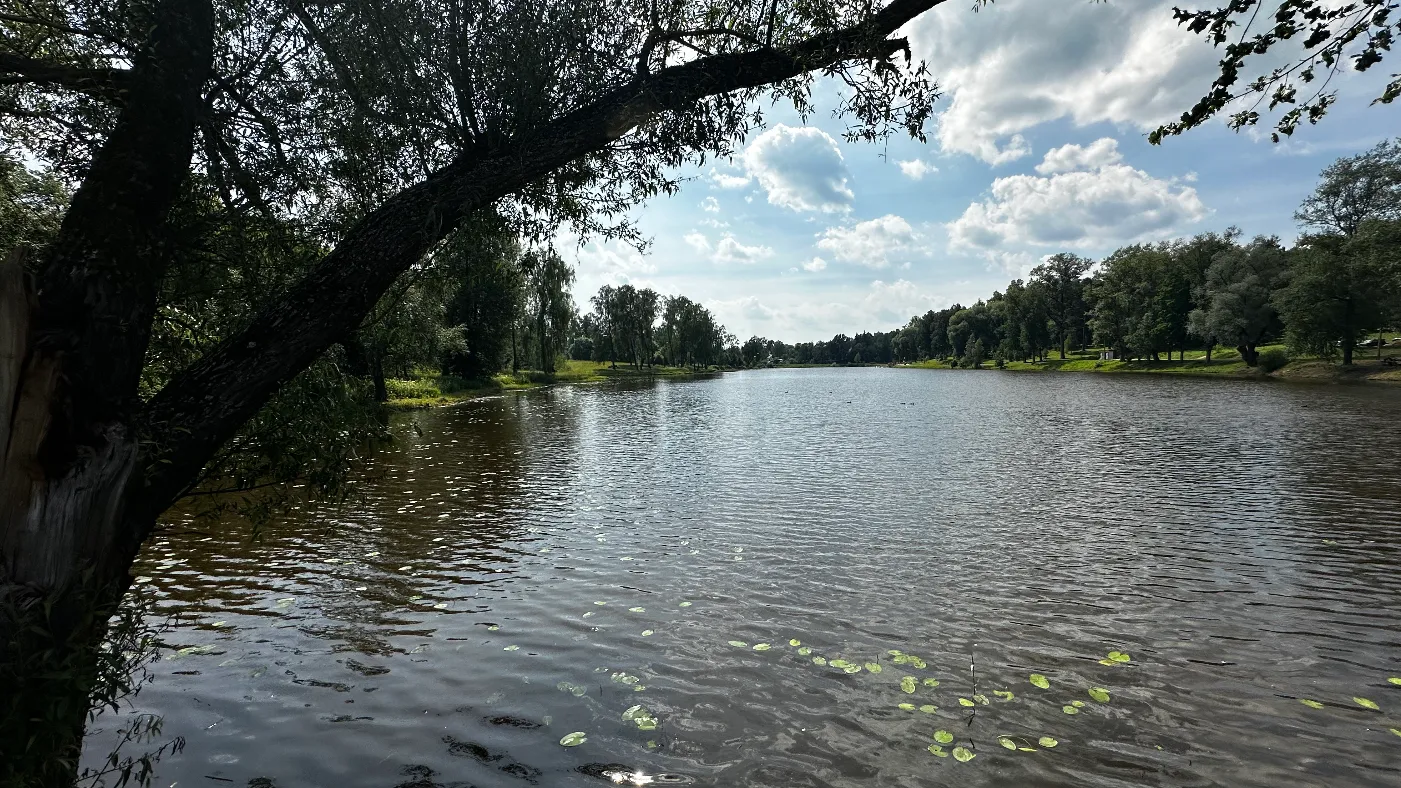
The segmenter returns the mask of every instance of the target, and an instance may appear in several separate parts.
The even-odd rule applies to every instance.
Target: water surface
[[[1401,781],[1401,687],[1386,680],[1401,673],[1401,395],[1389,387],[1300,386],[1170,378],[874,369],[765,370],[637,387],[563,387],[406,415],[394,426],[399,443],[374,457],[361,501],[281,518],[256,542],[238,522],[183,527],[150,544],[139,567],[164,612],[181,616],[167,640],[190,651],[162,659],[139,707],[165,715],[165,734],[187,737],[185,752],[160,764],[158,785],[241,785],[262,777],[279,786],[593,786],[615,765],[710,786],[1397,786]],[[927,751],[937,730],[977,757],[965,763]],[[97,753],[119,720],[104,718],[88,749]],[[637,703],[657,722],[652,730],[622,716]],[[815,656],[862,666],[856,674],[812,662]],[[1101,665],[1110,650],[1128,653],[1129,663]],[[577,748],[558,744],[575,730],[588,736]]]

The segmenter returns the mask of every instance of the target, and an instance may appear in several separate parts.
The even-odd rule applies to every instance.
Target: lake
[[[648,385],[552,388],[395,417],[396,444],[373,456],[357,501],[281,517],[253,542],[246,524],[179,524],[147,547],[137,568],[163,616],[179,616],[138,708],[165,716],[165,735],[186,737],[185,751],[160,763],[156,785],[398,786],[584,786],[686,782],[707,786],[1399,786],[1401,777],[1400,691],[1401,641],[1401,389],[1149,377],[863,368],[754,371]],[[101,757],[123,718],[101,717],[87,755]]]

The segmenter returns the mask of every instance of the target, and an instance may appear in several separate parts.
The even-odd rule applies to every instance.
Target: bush
[[[1257,363],[1259,368],[1266,373],[1271,373],[1285,366],[1290,360],[1288,355],[1285,350],[1278,348],[1271,348],[1260,352]]]
[[[387,393],[391,399],[410,399],[437,398],[441,396],[441,390],[429,380],[419,379],[415,380],[387,379],[386,384]]]

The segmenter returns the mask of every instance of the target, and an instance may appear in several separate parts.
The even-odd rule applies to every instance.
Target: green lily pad
[[[980,694],[975,694],[972,699],[977,702],[983,705],[989,705],[990,702],[986,695]]]
[[[587,741],[586,733],[580,731],[568,733],[558,741],[562,746],[569,747],[579,746]]]
[[[961,746],[953,747],[952,754],[955,759],[960,762],[966,762],[972,760],[976,755],[969,750]]]
[[[625,720],[631,720],[636,718],[640,715],[646,716],[647,714],[644,706],[640,704],[630,707],[622,713],[622,718]]]
[[[903,652],[900,650],[896,649],[892,649],[887,652],[891,657],[900,656]]]
[[[797,653],[801,656],[807,656],[811,654],[812,648],[804,646],[799,648]]]
[[[894,664],[906,664],[910,661],[908,656],[903,654],[896,654],[892,660]]]
[[[640,606],[639,606],[629,608],[629,612],[636,613],[641,613],[645,612],[645,608]]]
[[[839,658],[830,660],[828,664],[834,668],[843,669],[850,665],[848,661]]]
[[[1043,736],[1038,739],[1039,745],[1044,748],[1055,748],[1059,743],[1057,739],[1047,736]]]
[[[997,740],[1000,745],[1006,749],[1013,750],[1017,750],[1017,744],[1010,738],[1004,736],[997,739]]]
[[[939,680],[932,678],[926,678],[922,680],[922,684],[926,687],[931,688],[937,688],[940,684]]]
[[[1074,700],[1070,703],[1077,708],[1082,708],[1086,705],[1084,701]]]
[[[692,606],[693,603],[689,601],[684,601],[679,603],[679,607],[683,608]]]
[[[909,663],[913,667],[917,669],[925,669],[927,666],[926,662],[920,658],[915,656],[910,656]]]
[[[825,658],[821,656],[813,656],[812,659],[813,664],[820,666],[824,666],[828,663]]]
[[[933,735],[934,741],[944,744],[950,744],[954,739],[953,733],[941,729],[936,731]]]
[[[924,704],[919,707],[919,710],[923,713],[929,714],[933,714],[937,712],[937,706],[930,704]]]
[[[908,694],[914,693],[917,685],[916,679],[911,676],[902,677],[900,684],[902,691]]]
[[[654,630],[650,629],[642,631],[641,635],[645,637],[650,636],[654,634]]]
[[[1380,707],[1375,702],[1363,697],[1353,697],[1353,699],[1358,705],[1371,710],[1380,711]]]
[[[1062,711],[1066,714],[1077,714],[1081,711],[1079,708],[1072,705],[1064,705]]]
[[[802,645],[799,639],[793,638],[795,639],[790,639],[789,644],[792,647],[798,647]]]
[[[1394,734],[1399,737],[1401,737],[1401,729],[1395,728],[1389,728],[1390,732]]]
[[[1131,661],[1131,656],[1127,653],[1116,651],[1109,652],[1108,659],[1116,663],[1127,663]]]
[[[932,744],[927,748],[930,753],[938,757],[944,758],[948,757],[948,753],[944,750],[942,746],[937,744]]]
[[[973,707],[976,705],[974,701],[970,699],[961,697],[958,700],[960,706],[967,707]]]
[[[771,649],[771,645],[767,643],[758,643],[751,648],[755,651],[766,651]]]
[[[861,665],[849,664],[842,668],[845,673],[850,674],[854,674],[859,672],[863,669]]]
[[[1098,661],[1101,665],[1113,667],[1120,664],[1112,660],[1106,658]]]
[[[1038,751],[1035,748],[1023,746],[1020,746],[1016,749],[1021,752],[1034,752]]]
[[[635,720],[638,730],[654,730],[658,724],[656,719],[648,717],[649,718],[639,718]]]
[[[489,625],[487,628],[488,631],[497,631],[500,629],[499,625],[496,625],[492,624],[494,625]]]
[[[1030,683],[1035,686],[1042,689],[1048,689],[1050,685],[1048,679],[1043,674],[1030,674]]]
[[[898,708],[905,711],[914,711],[917,707],[911,703],[898,703]]]
[[[1010,691],[1000,690],[996,690],[992,693],[1003,701],[1010,701],[1014,699],[1014,693]]]
[[[728,645],[738,648],[748,648],[748,644],[746,642],[737,640],[728,640]]]
[[[1298,700],[1302,704],[1315,709],[1324,709],[1324,704],[1315,700],[1304,698]]]
[[[1106,703],[1110,702],[1110,694],[1106,689],[1098,687],[1093,687],[1088,690],[1089,696],[1096,701],[1102,703]]]
[[[583,614],[582,613],[582,618],[589,618],[595,615],[594,611],[590,611]]]
[[[867,671],[871,673],[878,674],[882,672],[883,670],[882,666],[874,662],[868,662],[863,665]]]
[[[1390,677],[1387,679],[1390,684],[1401,686],[1401,677]]]

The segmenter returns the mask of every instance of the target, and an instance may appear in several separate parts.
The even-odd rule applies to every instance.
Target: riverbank
[[[531,370],[499,374],[486,381],[469,381],[449,376],[425,375],[415,378],[388,381],[390,399],[383,404],[390,410],[412,410],[444,406],[518,390],[526,390],[564,384],[591,384],[624,380],[645,380],[661,378],[690,378],[714,373],[715,369],[703,370],[658,366],[637,368],[621,365],[614,367],[608,362],[577,361],[569,360],[552,374]]]
[[[1267,373],[1256,367],[1247,366],[1235,350],[1217,350],[1210,361],[1206,360],[1204,351],[1188,351],[1185,358],[1160,361],[1099,360],[1096,354],[1072,353],[1068,359],[1050,359],[1040,362],[1009,361],[1003,369],[1018,372],[1076,372],[1087,373],[1156,374],[1249,379],[1275,379],[1320,382],[1368,382],[1401,383],[1401,366],[1388,366],[1375,356],[1375,349],[1358,349],[1368,357],[1355,356],[1353,365],[1345,366],[1333,361],[1312,357],[1292,359],[1281,368]],[[914,368],[953,369],[949,363],[931,360],[905,365]],[[1401,358],[1401,349],[1386,348],[1383,356]],[[985,362],[984,368],[995,368],[994,362]]]

